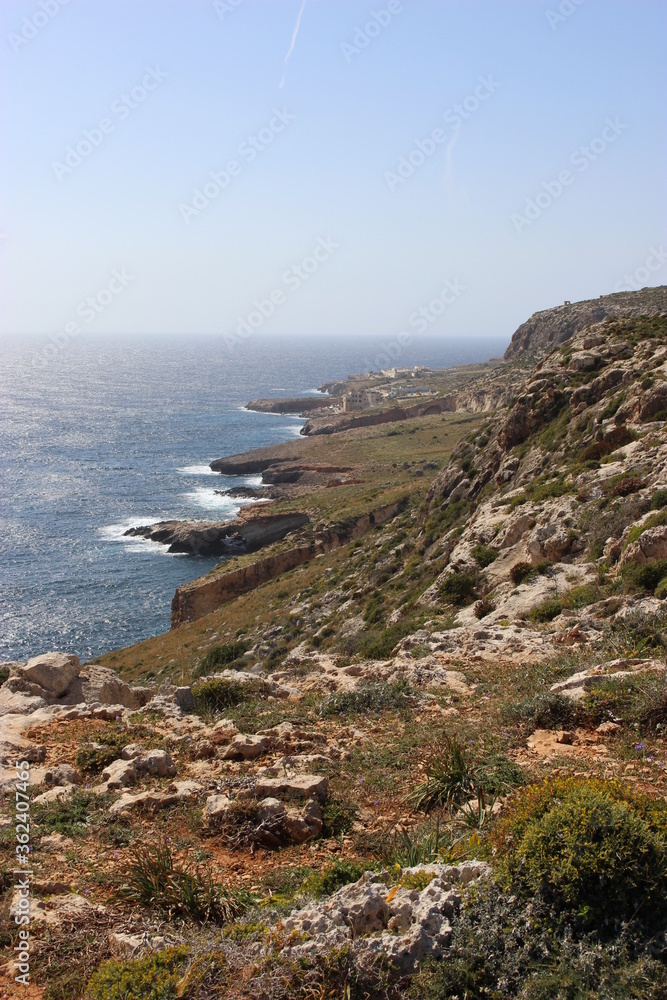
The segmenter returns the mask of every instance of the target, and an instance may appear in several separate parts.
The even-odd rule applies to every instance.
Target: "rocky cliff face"
[[[667,311],[667,285],[654,288],[647,288],[637,292],[622,292],[560,306],[535,313],[516,330],[504,356],[506,360],[516,360],[525,356],[536,357],[560,345],[588,326],[602,321],[608,317],[635,316],[642,314],[654,314]]]

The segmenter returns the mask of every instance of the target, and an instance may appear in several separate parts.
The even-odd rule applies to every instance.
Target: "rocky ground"
[[[31,997],[433,997],[656,997],[667,996],[663,903],[667,886],[667,673],[664,632],[667,615],[667,322],[664,316],[637,317],[589,326],[536,364],[494,410],[486,412],[423,489],[415,488],[389,520],[194,623],[100,663],[82,664],[72,654],[48,653],[1,668],[0,753],[5,807],[0,829],[0,929],[6,957],[0,996],[16,996],[11,951],[22,904],[14,875],[16,760],[30,764]]]

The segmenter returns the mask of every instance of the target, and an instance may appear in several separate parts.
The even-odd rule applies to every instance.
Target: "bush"
[[[475,545],[471,550],[471,554],[481,568],[485,568],[494,562],[499,556],[498,550],[492,547],[483,545]]]
[[[178,948],[171,948],[131,961],[123,961],[113,960],[103,963],[89,981],[86,993],[93,1000],[175,1000],[177,993],[177,986],[188,959],[188,951],[183,945]]]
[[[410,690],[409,686],[403,683],[391,684],[380,682],[363,686],[351,691],[338,692],[330,695],[324,700],[320,709],[320,715],[325,717],[337,715],[379,713],[392,709],[403,709],[407,707]]]
[[[0,669],[0,685],[5,683],[9,677],[9,666],[2,666]]]
[[[358,811],[356,803],[351,800],[338,798],[334,796],[329,798],[321,810],[323,823],[322,832],[322,838],[338,837],[350,833]]]
[[[483,619],[494,611],[495,611],[496,607],[495,603],[491,600],[487,598],[484,598],[476,602],[473,610],[475,617],[479,620]]]
[[[550,729],[555,728],[566,728],[575,724],[577,720],[577,712],[576,707],[572,700],[558,693],[547,692],[536,695],[525,701],[512,704],[506,707],[503,713],[506,718],[514,720],[528,722],[536,728]]]
[[[628,473],[614,478],[604,486],[604,492],[607,497],[624,497],[637,492],[643,488],[646,484],[637,474]]]
[[[228,708],[236,706],[259,692],[259,688],[266,687],[261,682],[257,682],[257,686],[253,684],[242,684],[238,682],[216,678],[212,678],[195,686],[192,691],[194,700],[195,710],[198,714],[221,712]]]
[[[612,452],[636,439],[636,434],[630,431],[622,425],[613,429],[600,440],[593,443],[584,450],[581,456],[582,462],[593,460],[597,460],[612,453]]]
[[[583,709],[592,723],[597,724],[610,719],[634,725],[643,733],[667,723],[667,681],[662,671],[658,673],[649,673],[617,679],[609,677],[586,694],[583,704]]]
[[[310,876],[303,882],[300,891],[318,898],[332,894],[345,885],[358,881],[368,867],[362,862],[345,859],[335,859],[332,863],[326,866],[320,871]]]
[[[209,881],[204,882],[197,873],[174,865],[171,849],[164,847],[146,848],[141,857],[127,869],[124,883],[117,891],[118,898],[124,901],[142,905],[160,910],[170,921],[173,917],[188,918],[199,923],[209,922],[222,923],[238,915],[244,909],[240,896],[217,888]]]
[[[87,822],[91,803],[99,801],[92,793],[77,791],[67,800],[57,799],[50,803],[33,805],[32,810],[34,822],[42,835],[55,832],[71,837],[79,835],[87,830]]]
[[[439,589],[439,593],[447,602],[456,606],[461,606],[469,603],[474,595],[479,582],[478,574],[469,572],[456,572],[446,577]]]
[[[546,600],[543,604],[531,610],[528,616],[531,621],[535,623],[546,623],[551,621],[560,614],[564,606],[562,598],[555,597]]]
[[[129,741],[127,733],[112,732],[100,735],[95,743],[84,744],[76,753],[75,764],[82,774],[98,774],[111,763],[120,757],[122,749]]]
[[[208,674],[220,667],[240,666],[245,665],[243,657],[250,647],[250,642],[240,639],[230,643],[220,645],[210,650],[205,656],[195,671],[196,677]]]
[[[522,561],[512,566],[510,570],[510,578],[514,586],[518,586],[526,579],[535,573],[535,569],[530,562]]]
[[[623,579],[627,587],[634,591],[645,591],[654,592],[663,579],[667,576],[667,559],[650,561],[642,565],[628,564],[623,568]]]
[[[603,931],[610,926],[610,916],[617,922],[632,919],[640,908],[643,922],[655,921],[665,909],[664,893],[667,886],[667,855],[664,838],[667,831],[667,807],[663,799],[655,802],[625,790],[620,784],[593,779],[549,779],[542,784],[525,789],[507,809],[490,839],[495,850],[494,873],[504,887],[527,898],[538,894],[559,910],[568,910],[584,925]]]
[[[667,489],[662,489],[656,491],[653,495],[651,502],[650,509],[655,510],[663,510],[667,505]]]
[[[623,617],[614,618],[606,624],[603,633],[606,648],[614,655],[620,657],[641,657],[648,651],[664,649],[665,645],[664,635],[667,630],[667,613],[663,611],[652,614],[645,614],[638,611]]]
[[[496,754],[476,758],[464,748],[456,736],[445,736],[443,748],[433,754],[426,768],[426,778],[416,786],[407,798],[415,809],[427,811],[437,807],[459,805],[476,796],[497,795],[524,782],[521,770],[506,757]]]

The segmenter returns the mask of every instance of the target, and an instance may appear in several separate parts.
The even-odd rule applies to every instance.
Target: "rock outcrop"
[[[143,537],[168,546],[168,552],[194,554],[204,556],[230,556],[256,551],[283,538],[291,532],[310,522],[308,515],[301,513],[248,516],[233,521],[219,522],[168,521],[146,526],[133,527],[125,531],[126,535]]]
[[[654,288],[646,288],[636,292],[623,292],[601,296],[596,299],[579,301],[536,312],[516,330],[504,355],[506,360],[519,359],[526,355],[533,357],[546,353],[570,339],[586,327],[600,322],[609,317],[632,316],[665,312],[667,308],[667,285]]]

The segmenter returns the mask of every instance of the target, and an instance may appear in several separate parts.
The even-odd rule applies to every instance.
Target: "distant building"
[[[370,389],[358,389],[346,393],[343,398],[343,410],[347,412],[364,409],[378,405],[383,400],[383,394],[376,390]]]
[[[410,369],[406,367],[395,367],[388,369],[383,369],[381,372],[382,375],[389,378],[396,379],[394,378],[404,377],[410,374]]]

